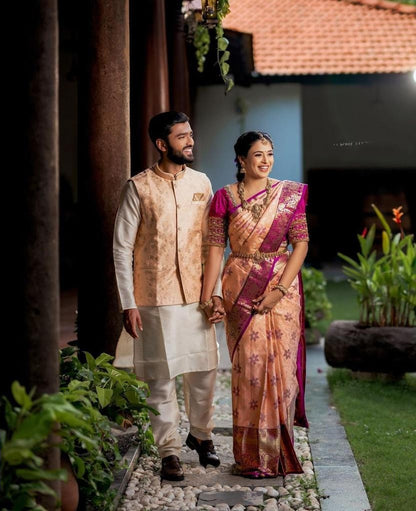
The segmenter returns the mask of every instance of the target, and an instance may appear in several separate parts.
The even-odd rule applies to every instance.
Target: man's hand
[[[213,324],[217,323],[222,321],[225,315],[225,312],[221,298],[217,296],[213,296],[212,299],[213,303],[212,307],[208,307],[205,311],[207,316],[208,321]]]
[[[132,309],[127,309],[123,311],[123,320],[124,326],[129,335],[133,337],[134,339],[138,337],[137,327],[138,325],[139,331],[143,331],[142,321],[138,308]]]

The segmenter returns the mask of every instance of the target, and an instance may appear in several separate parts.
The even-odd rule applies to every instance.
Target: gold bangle
[[[272,288],[272,291],[276,290],[280,290],[284,296],[285,295],[288,293],[288,289],[283,285],[282,284],[278,284]]]
[[[202,310],[203,310],[209,306],[212,306],[213,304],[212,298],[210,298],[210,299],[204,302],[200,302],[199,304],[199,308]]]

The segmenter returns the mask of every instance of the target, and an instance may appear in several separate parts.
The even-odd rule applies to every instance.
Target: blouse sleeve
[[[208,240],[207,244],[222,247],[226,247],[227,243],[228,223],[228,200],[224,189],[220,189],[215,193],[210,207],[208,224],[209,226]]]
[[[302,196],[300,200],[288,231],[288,235],[289,243],[292,244],[298,242],[304,241],[308,242],[309,240],[308,230],[305,211],[307,202],[307,198],[308,190],[307,185],[303,185]]]

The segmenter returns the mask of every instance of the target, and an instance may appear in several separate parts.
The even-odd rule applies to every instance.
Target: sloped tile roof
[[[231,12],[224,18],[223,27],[253,34],[253,45],[255,69],[261,75],[297,75],[375,73],[398,73],[416,70],[416,7],[383,0],[230,0]]]

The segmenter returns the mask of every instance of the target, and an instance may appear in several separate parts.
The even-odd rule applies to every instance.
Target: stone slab
[[[335,407],[331,405],[331,396],[326,377],[328,366],[324,357],[323,344],[316,345],[307,347],[306,409],[310,425],[309,432],[309,439],[315,472],[319,488],[327,498],[321,500],[321,511],[367,511],[371,509],[361,478],[360,474],[338,413]]]
[[[216,421],[216,424],[213,430],[214,435],[215,434],[219,434],[227,436],[232,436],[233,429],[232,424],[230,421]]]
[[[322,466],[316,465],[315,468],[317,477],[318,485],[323,494],[329,497],[321,500],[321,511],[372,511],[357,467],[348,467],[342,466],[338,467],[330,466]]]
[[[256,506],[263,505],[263,493],[258,491],[243,491],[235,490],[237,491],[201,492],[198,497],[198,505],[206,505],[215,506],[222,503],[228,504],[230,507],[239,504],[246,506]]]
[[[217,468],[208,466],[206,470],[200,466],[197,453],[185,447],[182,448],[181,454],[181,458],[186,478],[182,481],[169,481],[165,483],[180,487],[205,485],[208,487],[212,487],[217,484],[232,487],[238,485],[251,488],[269,486],[277,487],[283,485],[283,478],[281,477],[262,479],[252,479],[232,474],[230,469],[234,463],[234,459],[232,449],[232,436],[213,435],[213,442],[217,452],[221,460],[221,465]],[[200,470],[202,473],[194,473],[195,470]]]
[[[220,484],[222,486],[228,486],[232,487],[238,485],[242,487],[254,488],[267,486],[278,487],[283,486],[283,477],[270,478],[264,479],[251,479],[231,474],[229,467],[227,471],[222,472],[218,470],[207,474],[199,474],[185,473],[185,479],[182,481],[163,481],[162,484],[169,484],[173,486],[184,487],[188,486],[197,487],[204,485],[208,487],[212,487],[216,484]]]
[[[111,489],[116,490],[116,494],[113,501],[112,505],[112,509],[115,511],[117,508],[126,487],[135,467],[136,467],[137,461],[141,453],[141,444],[137,445],[132,445],[123,457],[121,461],[122,464],[126,463],[126,467],[115,474],[113,484],[112,482]]]

